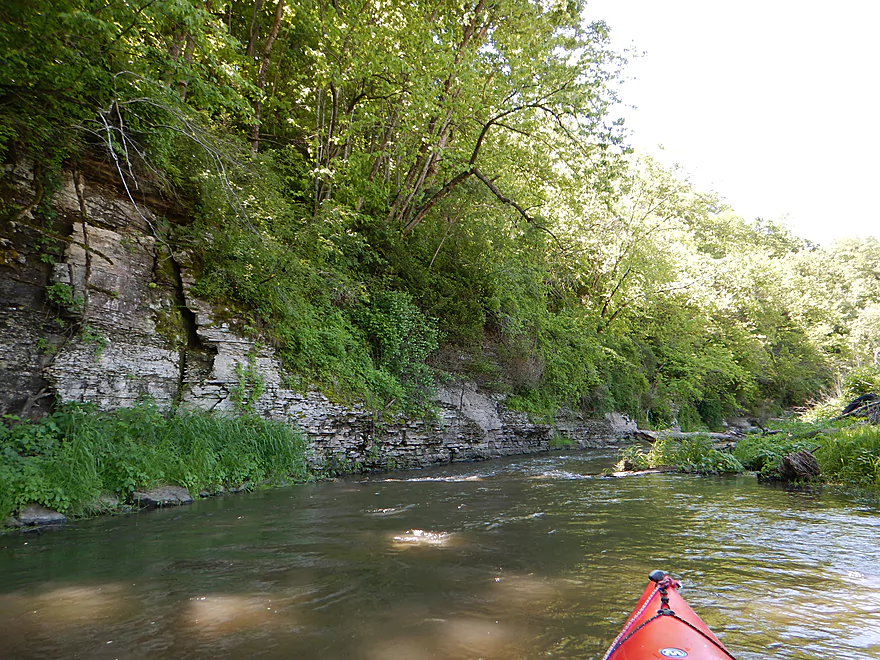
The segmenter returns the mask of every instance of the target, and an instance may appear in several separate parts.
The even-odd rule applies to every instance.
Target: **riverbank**
[[[588,448],[615,447],[635,429],[635,424],[618,415],[591,421],[562,410],[553,424],[532,423],[524,414],[508,410],[501,401],[464,385],[454,392],[448,388],[439,392],[434,419],[382,418],[368,410],[331,404],[317,394],[304,396],[298,423],[240,412],[236,414],[179,409],[171,413],[150,402],[106,411],[88,404],[63,404],[38,422],[7,417],[0,429],[0,520],[10,526],[37,525],[130,510],[140,507],[186,503],[189,499],[252,490],[273,485],[314,481],[346,473],[424,467],[439,464],[545,452],[555,448]],[[177,489],[153,494],[154,489]]]
[[[299,482],[320,477],[307,463],[307,440],[290,425],[250,416],[220,416],[202,412],[180,412],[166,417],[154,406],[146,404],[102,413],[89,406],[65,406],[37,422],[21,421],[9,427],[0,426],[0,520],[14,522],[13,514],[32,504],[64,516],[87,517],[147,504],[146,499],[134,495],[161,486],[173,485],[196,496],[251,489],[260,484]]]
[[[66,405],[39,421],[21,421],[0,429],[0,519],[9,527],[37,525],[149,507],[181,504],[200,498],[292,483],[315,481],[351,472],[424,466],[420,444],[401,440],[391,445],[389,455],[379,443],[327,460],[328,452],[317,450],[315,437],[302,434],[291,424],[250,415],[218,415],[203,411],[180,411],[168,415],[152,404],[145,404],[103,412],[89,405]],[[829,423],[788,422],[766,432],[732,435],[634,431],[619,425],[603,446],[613,447],[626,435],[651,443],[623,447],[615,473],[662,469],[701,474],[729,474],[756,472],[762,478],[775,479],[780,460],[794,452],[807,451],[816,457],[820,472],[819,481],[871,489],[880,489],[880,429],[876,425],[841,422],[829,429]],[[565,433],[578,438],[578,428],[562,420],[552,429],[543,427],[540,442],[522,438],[517,446],[487,445],[481,452],[459,452],[458,461],[508,455],[533,453],[567,446],[588,447],[590,440],[581,428],[577,445]],[[434,464],[457,460],[454,451],[434,455]],[[413,461],[400,457],[411,452]],[[429,435],[427,427],[418,436]]]
[[[800,422],[789,422],[778,425],[768,433],[752,433],[732,445],[719,448],[717,441],[708,434],[693,434],[685,437],[661,434],[649,447],[633,446],[622,450],[616,469],[620,471],[637,471],[661,468],[674,468],[682,472],[708,474],[755,472],[763,479],[778,479],[780,462],[786,457],[797,452],[807,452],[815,457],[819,472],[817,481],[871,489],[880,489],[880,427],[862,422],[835,422],[821,421],[816,423]]]

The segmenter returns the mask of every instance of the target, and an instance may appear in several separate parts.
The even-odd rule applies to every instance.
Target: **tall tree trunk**
[[[278,0],[272,27],[264,45],[261,64],[259,69],[257,85],[258,89],[258,95],[254,105],[254,121],[251,134],[252,155],[256,156],[259,150],[259,139],[262,114],[262,99],[264,92],[269,68],[271,61],[271,53],[272,47],[279,33],[282,19],[285,0]]]
[[[249,38],[246,53],[246,57],[251,58],[255,56],[259,36],[259,14],[262,8],[263,0],[255,0],[252,15],[252,19],[249,30]]]
[[[188,68],[191,68],[196,42],[192,33],[183,31],[175,34],[171,45],[168,50],[170,59],[177,64],[180,61],[181,55]],[[186,99],[189,81],[184,77],[177,81],[177,88],[182,101]],[[203,10],[210,14],[212,7],[212,0],[205,0],[202,5]],[[170,75],[166,81],[166,85],[171,86],[173,77]],[[184,27],[179,24],[179,27]]]

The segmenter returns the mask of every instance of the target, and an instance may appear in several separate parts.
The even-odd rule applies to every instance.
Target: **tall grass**
[[[269,481],[302,481],[309,478],[303,437],[288,425],[251,416],[228,417],[199,412],[181,412],[167,417],[152,405],[145,404],[104,413],[86,406],[67,406],[37,423],[6,418],[7,425],[0,425],[0,522],[20,506],[33,502],[73,515],[88,515],[107,507],[108,495],[124,501],[133,491],[163,484],[181,485],[195,493],[204,490],[211,492]]]
[[[880,428],[873,425],[852,426],[842,430],[833,436],[822,440],[820,449],[815,453],[825,479],[846,484],[852,484],[872,488],[880,488]]]
[[[873,425],[861,425],[842,428],[829,435],[823,434],[818,426],[799,423],[790,426],[787,433],[765,436],[752,435],[740,441],[732,454],[717,451],[707,436],[696,436],[677,440],[669,437],[658,439],[649,450],[636,446],[622,449],[617,469],[643,469],[659,467],[676,467],[683,471],[703,473],[738,472],[750,470],[766,473],[775,471],[783,457],[800,450],[812,451],[816,455],[824,481],[876,489],[880,488],[880,427]]]

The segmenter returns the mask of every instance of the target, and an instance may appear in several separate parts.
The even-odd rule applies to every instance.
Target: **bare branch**
[[[451,191],[466,180],[475,173],[473,168],[460,173],[448,182],[439,190],[424,204],[418,209],[414,216],[403,229],[404,235],[411,233],[413,229],[417,226],[428,212],[432,208],[442,199],[448,195]]]
[[[554,239],[560,249],[564,249],[562,244],[557,236],[547,228],[537,223],[535,219],[531,216],[517,203],[503,194],[492,181],[476,168],[473,168],[473,174],[485,184],[501,202],[511,206],[529,223],[538,229],[546,233]]]

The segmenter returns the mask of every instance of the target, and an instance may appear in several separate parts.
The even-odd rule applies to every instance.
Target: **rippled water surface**
[[[347,479],[198,502],[190,507],[82,522],[56,532],[0,537],[0,658],[111,658],[142,659],[308,658],[390,660],[440,658],[601,658],[655,568],[667,569],[685,584],[682,594],[738,658],[844,658],[855,660],[880,658],[880,509],[875,505],[827,492],[783,490],[757,484],[753,477],[707,478],[666,474],[619,479],[592,477],[613,461],[609,455],[566,453]]]

